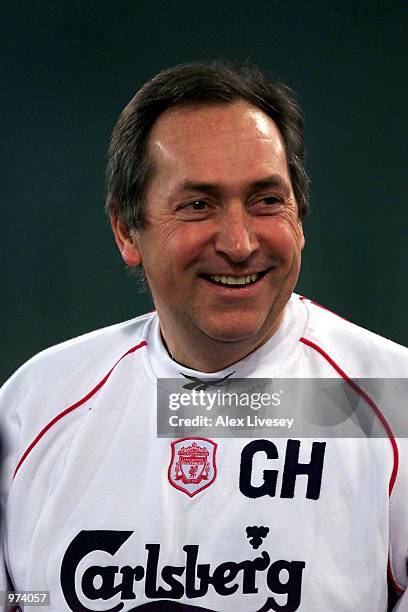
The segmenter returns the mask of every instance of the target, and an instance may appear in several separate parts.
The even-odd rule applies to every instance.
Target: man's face
[[[170,109],[161,115],[153,127],[149,140],[149,150],[155,166],[155,172],[146,193],[145,204],[147,228],[135,233],[133,241],[122,253],[126,262],[134,264],[142,261],[163,329],[179,330],[193,338],[224,342],[244,342],[253,350],[271,336],[278,327],[283,310],[297,282],[304,239],[288,171],[283,139],[275,123],[259,109],[242,101],[233,103]]]

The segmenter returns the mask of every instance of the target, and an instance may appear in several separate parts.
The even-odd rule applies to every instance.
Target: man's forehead
[[[169,109],[158,119],[152,130],[149,141],[150,156],[163,181],[175,182],[182,178],[187,179],[199,179],[203,181],[229,181],[244,178],[251,181],[277,172],[287,176],[288,172],[284,142],[279,130],[273,120],[257,107],[240,100],[233,103],[190,107],[177,107]]]
[[[274,121],[267,114],[257,107],[243,100],[236,100],[232,102],[209,103],[207,104],[175,106],[168,109],[159,116],[152,128],[149,139],[150,146],[157,146],[161,147],[166,143],[175,146],[179,144],[185,146],[190,136],[194,147],[194,137],[199,133],[204,137],[235,137],[240,139],[251,138],[267,139],[271,137],[282,139],[280,132]]]

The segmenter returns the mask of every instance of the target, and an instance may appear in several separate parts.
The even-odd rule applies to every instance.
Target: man
[[[304,166],[301,113],[287,87],[267,81],[259,71],[222,64],[192,65],[167,70],[146,84],[124,110],[115,129],[109,154],[107,204],[116,241],[126,265],[143,269],[158,312],[84,336],[45,351],[23,366],[2,390],[5,453],[3,482],[4,528],[3,542],[7,572],[16,590],[51,591],[51,610],[162,610],[386,612],[387,608],[387,576],[400,598],[395,610],[408,610],[406,564],[408,525],[406,518],[407,470],[403,440],[396,440],[384,414],[355,378],[407,378],[407,350],[341,319],[294,293],[304,242],[302,219],[307,211],[307,178]],[[337,379],[343,381],[374,416],[384,434],[376,440],[264,435],[256,439],[188,435],[176,440],[157,437],[156,388],[165,389],[169,378],[206,388],[245,378],[284,379]]]

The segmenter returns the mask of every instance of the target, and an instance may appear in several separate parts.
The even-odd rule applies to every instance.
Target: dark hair
[[[153,165],[148,153],[148,138],[154,123],[163,112],[170,107],[227,103],[242,99],[259,108],[274,120],[281,133],[284,141],[290,176],[300,218],[304,218],[309,209],[308,196],[309,182],[305,167],[302,113],[290,88],[280,81],[268,81],[258,68],[248,65],[238,65],[228,62],[215,62],[210,64],[200,63],[183,64],[164,70],[142,86],[122,112],[114,129],[109,150],[106,178],[107,192],[106,209],[113,214],[129,229],[142,229],[145,224],[143,200],[147,185],[153,173]]]

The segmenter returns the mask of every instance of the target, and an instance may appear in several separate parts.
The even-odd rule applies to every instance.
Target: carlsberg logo
[[[301,601],[302,575],[306,563],[300,561],[276,560],[272,562],[268,552],[259,550],[254,558],[237,561],[226,561],[219,564],[211,564],[211,559],[199,559],[201,546],[193,544],[183,545],[184,561],[182,565],[168,565],[162,557],[160,544],[146,544],[142,550],[135,544],[139,559],[143,559],[142,563],[131,563],[120,567],[112,558],[112,565],[86,565],[86,557],[96,551],[102,551],[114,557],[121,547],[133,535],[133,531],[80,531],[67,548],[61,567],[61,587],[68,606],[74,612],[91,612],[97,609],[103,612],[135,611],[145,600],[176,600],[185,599],[192,600],[205,597],[211,590],[222,597],[240,594],[241,608],[251,612],[281,611],[292,612],[298,609]],[[197,604],[208,610],[204,601]],[[263,538],[259,538],[256,543],[258,548]],[[82,602],[89,600],[89,607]],[[223,605],[221,600],[218,609],[222,609]],[[163,603],[163,609],[171,605]]]

